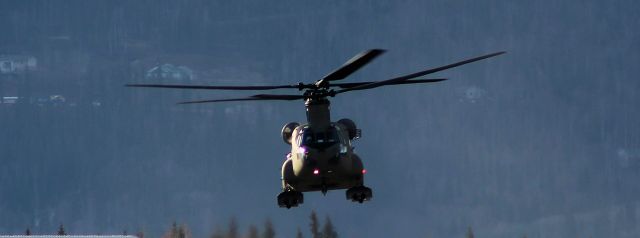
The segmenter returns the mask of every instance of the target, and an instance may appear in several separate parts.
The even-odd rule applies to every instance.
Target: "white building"
[[[0,74],[10,74],[23,73],[23,72],[35,70],[37,66],[37,60],[34,56],[18,55],[0,55]]]

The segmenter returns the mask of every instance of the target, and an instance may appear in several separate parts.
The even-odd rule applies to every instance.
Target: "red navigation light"
[[[367,170],[366,169],[362,169],[362,174],[366,174]]]
[[[319,174],[319,170],[318,169],[314,169],[313,173],[314,175],[318,175]]]

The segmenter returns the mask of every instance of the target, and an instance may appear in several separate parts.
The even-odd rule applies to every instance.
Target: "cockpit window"
[[[340,142],[340,137],[338,132],[335,127],[330,127],[327,131],[314,133],[312,130],[305,126],[301,132],[299,144],[301,146],[306,146],[314,148],[325,148]]]

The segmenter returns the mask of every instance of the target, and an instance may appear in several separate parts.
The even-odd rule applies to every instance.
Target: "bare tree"
[[[217,225],[210,237],[211,238],[224,238],[224,234],[223,236],[221,229]]]
[[[250,225],[248,229],[248,231],[247,238],[257,238],[259,237],[258,233],[259,234],[257,227],[253,225]]]
[[[176,222],[174,221],[169,231],[166,232],[163,236],[163,238],[177,238],[178,236],[178,227]]]

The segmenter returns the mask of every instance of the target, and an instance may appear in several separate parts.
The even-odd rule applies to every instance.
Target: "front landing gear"
[[[281,192],[278,196],[277,198],[279,207],[285,207],[288,209],[292,207],[296,207],[304,202],[304,198],[302,192],[295,191],[291,190],[286,190],[288,191]]]
[[[350,188],[346,192],[346,198],[355,202],[364,203],[362,202],[367,201],[371,200],[372,196],[372,191],[370,188],[363,186],[358,186]]]

